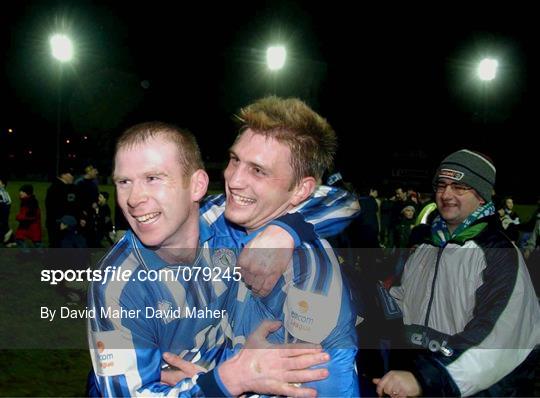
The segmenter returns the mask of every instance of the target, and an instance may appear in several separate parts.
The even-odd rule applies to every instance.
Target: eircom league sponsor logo
[[[113,331],[92,332],[92,360],[98,376],[115,376],[123,374],[131,370],[136,362],[136,358],[132,342],[131,333],[127,331],[111,330]]]
[[[314,319],[307,315],[309,311],[309,303],[305,300],[301,300],[297,303],[296,308],[291,309],[290,314],[292,319],[291,326],[300,330],[308,331],[311,330],[311,326],[313,325]]]
[[[98,355],[97,355],[99,362],[100,369],[105,369],[110,368],[114,366],[114,355],[111,353],[105,353],[106,348],[104,343],[101,341],[97,341],[96,346],[98,351]]]
[[[301,341],[316,343],[320,343],[327,337],[336,326],[340,311],[339,301],[337,301],[334,294],[327,296],[298,289],[294,285],[288,289],[288,293],[283,307],[284,313],[284,325],[287,331],[295,338]]]
[[[452,179],[457,181],[461,180],[464,176],[464,173],[456,170],[448,169],[441,169],[438,176],[440,178],[447,178]]]

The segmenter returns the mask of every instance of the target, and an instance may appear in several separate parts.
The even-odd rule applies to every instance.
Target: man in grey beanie
[[[491,201],[493,189],[495,184],[496,170],[494,165],[488,157],[482,154],[465,149],[462,149],[447,156],[441,163],[435,175],[434,183],[437,183],[440,178],[446,178],[469,186],[475,189],[478,194],[487,202]]]
[[[393,398],[409,396],[533,396],[534,369],[538,354],[534,349],[540,342],[540,307],[521,253],[501,231],[491,200],[496,172],[493,162],[485,155],[465,149],[447,155],[438,168],[432,181],[439,215],[433,220],[431,240],[420,245],[407,261],[400,286],[391,287],[390,293],[402,310],[408,345],[417,349],[407,350],[407,358],[399,357],[399,365],[391,359],[392,370],[379,379],[374,379],[379,396],[386,394]]]
[[[489,210],[492,206],[491,201],[495,180],[496,170],[491,160],[484,155],[466,149],[462,149],[449,155],[442,161],[435,174],[433,181],[433,185],[436,196],[437,207],[442,218],[446,222],[449,232],[452,232],[476,210],[481,206],[485,207],[486,215],[491,214]]]

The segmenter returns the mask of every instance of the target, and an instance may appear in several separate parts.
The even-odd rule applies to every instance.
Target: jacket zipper
[[[432,282],[432,286],[426,315],[424,325],[424,331],[423,333],[424,341],[427,336],[427,332],[429,319],[432,305],[434,297],[434,292],[436,280],[437,278],[439,265],[442,254],[444,247],[440,247],[438,251],[434,274]]]

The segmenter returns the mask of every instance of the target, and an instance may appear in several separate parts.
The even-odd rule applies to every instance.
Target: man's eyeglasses
[[[473,188],[463,184],[454,183],[450,183],[438,182],[433,185],[434,192],[441,193],[445,192],[447,187],[449,186],[452,192],[457,195],[463,195],[468,191],[472,190]]]

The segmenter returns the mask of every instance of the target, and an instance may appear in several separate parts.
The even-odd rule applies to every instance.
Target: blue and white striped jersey
[[[329,369],[330,377],[325,380],[305,385],[315,388],[321,396],[360,396],[358,378],[355,367],[355,356],[357,351],[356,322],[356,311],[353,307],[350,290],[342,277],[338,259],[328,242],[305,233],[299,236],[294,232],[301,229],[302,225],[295,225],[295,230],[289,232],[295,237],[296,248],[291,266],[275,287],[270,295],[262,299],[253,295],[243,282],[236,283],[230,287],[227,305],[228,318],[236,345],[234,351],[225,350],[223,361],[236,353],[242,346],[242,342],[266,319],[281,320],[285,326],[269,336],[269,341],[276,344],[291,342],[302,342],[319,343],[331,355],[331,361],[324,366]],[[341,232],[358,212],[359,208],[353,196],[337,188],[321,187],[309,201],[296,208],[307,221],[313,224],[318,235],[331,236]],[[253,238],[259,231],[247,235],[244,230],[228,222],[223,216],[225,196],[219,195],[210,198],[202,207],[202,216],[218,232],[212,240],[212,248],[231,247],[235,243],[242,247]],[[291,230],[278,219],[270,222]],[[309,243],[302,239],[308,235]]]
[[[343,231],[360,212],[360,206],[356,196],[342,189],[326,186],[318,186],[310,198],[291,210],[289,214],[300,214],[305,221],[313,226],[317,235],[321,237],[328,237],[336,235]],[[209,195],[201,205],[200,214],[211,225],[222,216],[225,210],[225,194]],[[294,229],[281,218],[273,220],[270,224],[279,225],[288,231],[293,236],[297,247],[302,240],[306,240],[307,233],[305,225],[294,223]],[[244,229],[237,227],[226,227],[224,231],[218,231],[218,233],[232,233],[235,240],[242,239],[246,236]]]
[[[126,281],[108,281],[104,284],[94,281],[89,292],[89,308],[95,312],[95,318],[89,319],[89,343],[91,348],[93,365],[100,391],[105,396],[131,396],[161,394],[168,396],[199,396],[204,395],[196,382],[196,378],[183,380],[174,388],[159,383],[163,352],[169,351],[180,355],[185,359],[209,369],[214,368],[226,344],[225,338],[221,332],[220,323],[227,314],[222,311],[227,294],[226,280],[203,283],[191,276],[190,280],[181,274],[175,277],[177,270],[183,267],[211,268],[210,252],[207,248],[211,230],[204,221],[201,225],[200,237],[202,246],[193,264],[172,266],[167,264],[151,250],[143,246],[136,236],[130,230],[103,260],[101,269],[111,268],[118,273],[129,271],[132,276]],[[161,281],[142,280],[165,270],[172,271],[168,276],[161,274]],[[198,317],[198,310],[211,310]],[[219,315],[211,318],[208,314]]]
[[[330,355],[331,361],[323,366],[328,368],[330,376],[325,380],[304,384],[317,390],[320,396],[356,397],[360,395],[355,364],[355,358],[357,350],[357,339],[355,327],[356,311],[353,307],[350,290],[342,277],[339,262],[333,250],[325,240],[317,240],[308,243],[304,242],[295,250],[291,265],[268,296],[264,298],[255,297],[242,281],[231,287],[227,306],[235,347],[235,352],[227,351],[226,356],[233,354],[242,347],[242,343],[265,319],[280,320],[284,327],[268,336],[268,340],[273,344],[304,342],[320,344]]]
[[[103,284],[98,282],[92,283],[89,294],[89,308],[95,310],[96,317],[89,320],[89,341],[94,369],[100,392],[104,396],[204,396],[205,384],[211,379],[221,385],[217,374],[198,375],[191,379],[185,379],[172,387],[160,383],[161,355],[165,350],[179,354],[185,359],[211,370],[218,362],[231,356],[230,334],[231,314],[237,314],[235,300],[228,300],[229,294],[239,290],[232,278],[208,282],[202,280],[186,282],[182,277],[172,281],[143,281],[136,277],[124,282],[112,281]],[[195,263],[179,267],[223,268],[234,268],[238,252],[255,234],[247,235],[244,230],[227,222],[224,217],[224,196],[208,197],[201,207],[200,236],[200,248]],[[316,233],[325,234],[338,233],[357,214],[359,209],[354,197],[340,190],[323,188],[299,210],[314,225]],[[168,265],[151,250],[145,247],[130,230],[115,246],[101,262],[101,269],[116,267],[117,272],[128,270],[133,273],[177,269]],[[290,231],[298,245],[311,233],[305,225],[289,225],[286,217],[273,221]],[[193,308],[208,310],[203,317],[193,317]],[[111,317],[115,310],[126,315],[120,318]],[[221,316],[211,317],[206,314],[217,312]],[[137,316],[129,317],[130,311]]]

